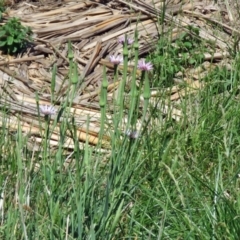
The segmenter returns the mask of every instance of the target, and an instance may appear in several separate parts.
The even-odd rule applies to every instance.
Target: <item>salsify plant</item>
[[[133,172],[142,165],[141,161],[138,161],[142,154],[142,150],[139,150],[142,140],[142,133],[146,127],[147,123],[147,114],[150,95],[150,87],[148,73],[153,68],[152,64],[142,59],[139,60],[138,54],[139,48],[137,30],[135,33],[134,42],[126,36],[117,41],[123,45],[123,56],[117,55],[111,55],[109,60],[114,66],[114,73],[113,80],[115,84],[119,78],[119,65],[123,64],[121,79],[118,86],[118,90],[117,99],[113,99],[112,103],[114,107],[111,121],[105,117],[108,108],[107,95],[107,90],[108,84],[106,70],[104,70],[100,96],[101,120],[101,124],[100,137],[107,131],[110,132],[111,141],[110,145],[111,151],[107,168],[106,184],[104,196],[105,202],[105,206],[102,214],[100,227],[102,235],[104,231],[110,231],[109,235],[104,233],[107,239],[111,239],[112,231],[116,231],[116,228],[121,220],[121,214],[131,201],[128,195],[134,194],[135,190],[133,180]],[[129,58],[129,53],[131,44],[132,44],[135,57],[132,73],[128,76]],[[131,80],[131,89],[129,95],[125,91],[125,87],[129,77]],[[130,98],[129,109],[126,111],[125,107],[126,95]],[[139,80],[137,74],[137,70],[141,70],[141,75]],[[141,106],[140,96],[142,96],[144,100],[143,106]],[[99,155],[99,160],[103,157]],[[140,80],[140,84],[136,83]],[[140,113],[140,107],[142,112]]]
[[[128,36],[118,38],[119,43],[123,44],[123,56],[118,55],[118,56],[111,55],[109,59],[114,66],[114,82],[116,82],[118,78],[118,68],[119,64],[123,64],[122,78],[119,84],[118,94],[116,102],[113,102],[114,106],[114,109],[117,109],[117,113],[115,110],[114,118],[113,122],[115,123],[114,127],[116,132],[118,129],[122,129],[122,120],[124,116],[124,112],[126,112],[124,108],[125,95],[125,87],[129,77],[127,74],[128,68],[129,55],[129,51],[128,46],[133,44],[134,52],[135,57],[133,70],[131,76],[130,104],[129,112],[127,116],[128,120],[125,127],[127,132],[131,128],[134,132],[136,129],[136,123],[139,116],[138,112],[140,107],[140,103],[139,99],[141,94],[143,95],[144,103],[142,118],[142,127],[145,120],[148,105],[150,96],[150,87],[148,73],[150,71],[154,68],[150,61],[149,63],[144,59],[139,59],[138,54],[139,47],[138,40],[138,34],[135,30],[135,41],[127,37]],[[105,110],[107,102],[106,96],[107,84],[106,72],[103,77],[102,86],[101,96],[100,101],[100,106],[102,110],[101,126],[104,127],[105,115]],[[140,83],[137,87],[137,69],[141,71]]]

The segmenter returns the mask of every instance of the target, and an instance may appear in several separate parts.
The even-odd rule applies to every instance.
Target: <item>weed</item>
[[[31,38],[32,32],[30,28],[31,27],[26,27],[22,25],[18,18],[10,18],[5,25],[3,25],[0,29],[0,48],[5,52],[9,54],[13,54],[18,52],[20,51],[26,47],[28,42],[29,42],[33,39]]]
[[[161,38],[158,43],[157,47],[154,53],[150,54],[149,58],[152,59],[155,66],[155,76],[152,84],[154,87],[163,86],[167,87],[173,85],[174,82],[173,79],[176,73],[180,72],[184,72],[187,67],[195,66],[195,67],[202,63],[204,59],[203,53],[207,52],[211,54],[211,48],[207,47],[203,40],[199,39],[199,28],[189,27],[187,31],[182,33],[177,39],[174,43],[169,44],[168,36]]]
[[[5,12],[6,8],[5,0],[0,0],[0,21],[2,18],[2,13]]]

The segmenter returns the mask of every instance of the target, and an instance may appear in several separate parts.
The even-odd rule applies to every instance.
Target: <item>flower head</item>
[[[131,45],[134,41],[134,39],[128,38],[127,37],[127,41],[128,45]]]
[[[40,105],[39,108],[41,113],[45,115],[46,116],[52,115],[56,114],[56,110],[53,106],[49,105],[51,106],[44,105],[46,106],[43,105]]]
[[[109,55],[110,61],[110,62],[114,64],[114,65],[118,65],[123,62],[123,57],[118,55],[118,56],[111,55],[110,57]]]
[[[118,38],[118,43],[124,44],[125,40],[125,36],[122,36]],[[130,38],[127,38],[127,44],[130,45],[134,42],[134,40]]]
[[[143,71],[149,71],[153,69],[153,65],[149,62],[147,63],[146,64],[145,59],[142,59],[138,61],[138,67],[137,65],[138,69],[139,69]]]

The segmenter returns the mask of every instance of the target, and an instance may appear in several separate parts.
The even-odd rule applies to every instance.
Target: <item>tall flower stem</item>
[[[123,77],[120,83],[119,92],[117,102],[118,107],[119,105],[119,118],[120,124],[121,126],[123,116],[124,100],[124,91],[126,83],[127,77],[128,59],[128,53],[127,40],[127,36],[125,36],[125,38],[123,50]]]
[[[50,119],[49,115],[45,115],[44,117],[45,121],[45,125],[44,130],[45,128],[44,141],[44,157],[48,156],[47,155],[48,145],[49,135],[49,131]]]
[[[147,111],[149,103],[149,102],[151,95],[149,80],[148,74],[144,71],[142,75],[144,78],[143,96],[144,100],[143,111],[141,127],[142,128],[145,122],[146,118]]]
[[[137,116],[135,116],[135,111],[137,107],[138,109],[137,103],[137,99],[139,95],[136,84],[136,76],[138,59],[139,49],[138,37],[138,33],[136,29],[135,34],[135,40],[133,46],[134,47],[135,63],[132,75],[132,80],[130,96],[131,96],[130,110],[128,118],[128,122],[127,129],[129,129],[131,125],[134,130],[136,128],[136,124]]]
[[[103,136],[105,123],[106,117],[106,111],[107,97],[107,93],[108,83],[106,73],[106,68],[104,65],[104,72],[103,79],[102,83],[100,96],[100,100],[99,104],[101,109],[100,129],[99,135],[100,141],[101,144]]]
[[[114,85],[115,85],[118,79],[118,65],[116,64],[114,64],[114,77],[113,81]],[[113,99],[115,99],[115,90],[113,94]]]

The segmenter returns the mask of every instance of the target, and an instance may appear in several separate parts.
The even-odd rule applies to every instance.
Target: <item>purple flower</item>
[[[39,108],[41,113],[45,115],[46,116],[52,115],[56,114],[56,110],[53,106],[49,105],[51,106],[44,105],[46,106],[43,105],[40,105]]]
[[[124,44],[125,40],[125,36],[122,36],[118,38],[118,43]],[[130,45],[134,42],[134,40],[130,38],[127,38],[127,44]]]
[[[149,62],[147,63],[146,64],[145,59],[142,59],[138,61],[138,67],[137,65],[138,69],[139,69],[143,71],[149,71],[153,69],[153,65]]]
[[[118,43],[123,44],[125,42],[125,38],[126,37],[122,36],[118,38]]]
[[[130,45],[135,41],[133,39],[129,38],[127,39],[128,45]]]
[[[111,55],[110,57],[109,55],[110,61],[110,62],[114,64],[114,65],[118,65],[123,62],[123,57],[118,55],[118,56]]]

